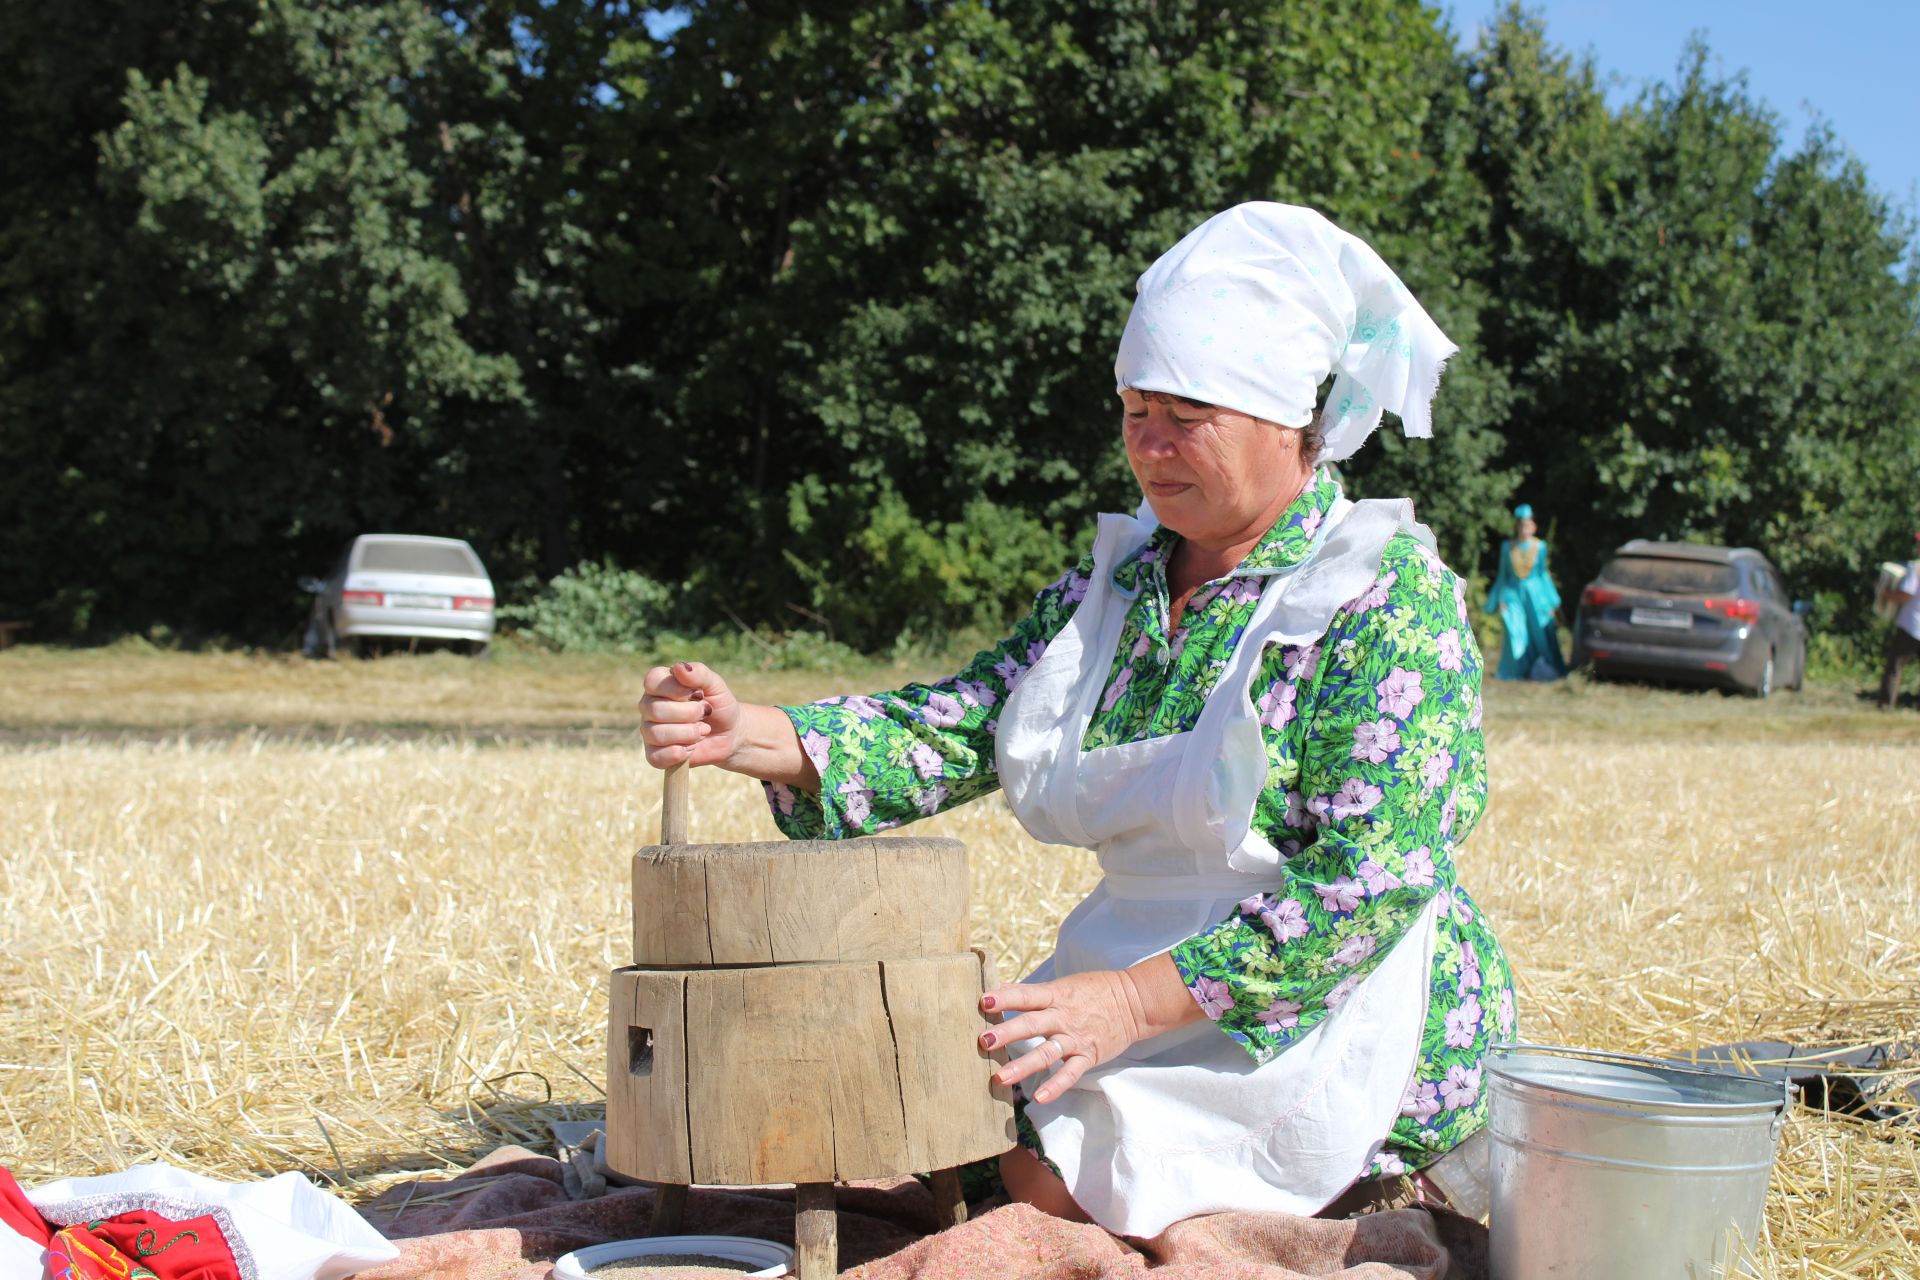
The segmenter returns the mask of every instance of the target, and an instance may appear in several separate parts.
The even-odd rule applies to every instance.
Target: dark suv
[[[1574,629],[1574,666],[1590,665],[1596,674],[1639,676],[1733,688],[1763,699],[1779,684],[1798,690],[1805,676],[1807,633],[1802,617],[1808,606],[1789,599],[1772,564],[1753,549],[1635,540],[1620,547],[1595,580],[1583,589]]]

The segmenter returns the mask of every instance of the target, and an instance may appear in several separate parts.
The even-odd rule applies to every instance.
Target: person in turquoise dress
[[[1465,589],[1405,500],[1350,502],[1331,466],[1363,445],[1390,408],[1410,438],[1431,435],[1429,401],[1453,346],[1371,248],[1308,209],[1256,203],[1211,218],[1144,274],[1116,363],[1120,441],[1145,499],[1137,515],[1102,515],[1093,548],[1039,593],[1012,632],[945,678],[789,707],[746,704],[705,664],[684,661],[646,673],[642,736],[652,766],[715,766],[762,780],[775,823],[793,839],[870,836],[999,793],[1035,840],[1096,849],[1104,879],[1061,926],[1059,951],[1027,980],[983,993],[982,1010],[1008,1019],[982,1036],[982,1048],[1011,1055],[998,1080],[1021,1091],[1021,1141],[999,1163],[1010,1195],[1049,1212],[1148,1237],[1182,1216],[1238,1208],[1313,1213],[1373,1183],[1412,1179],[1487,1123],[1486,1055],[1519,1033],[1512,971],[1488,918],[1462,882],[1457,855],[1487,807],[1480,673]]]
[[[1562,602],[1549,570],[1547,544],[1539,538],[1531,504],[1520,504],[1513,512],[1516,523],[1515,536],[1501,542],[1496,578],[1487,598],[1486,609],[1501,619],[1505,632],[1496,678],[1503,679],[1558,680],[1569,671],[1559,643],[1557,613]]]

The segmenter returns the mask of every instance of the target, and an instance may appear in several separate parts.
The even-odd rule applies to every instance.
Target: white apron
[[[1330,511],[1307,558],[1290,570],[1270,571],[1259,605],[1192,731],[1085,752],[1079,749],[1103,690],[1131,599],[1114,588],[1111,574],[1152,532],[1152,520],[1101,515],[1088,596],[1004,704],[996,739],[998,775],[1013,813],[1036,840],[1095,849],[1104,878],[1060,926],[1055,953],[1026,979],[1035,983],[1083,971],[1120,969],[1161,952],[1227,918],[1242,899],[1280,886],[1282,856],[1250,824],[1268,769],[1253,689],[1267,646],[1317,643],[1337,611],[1374,583],[1387,541],[1403,527],[1433,545],[1406,501],[1341,501]],[[1088,1073],[1061,1098],[1026,1110],[1076,1202],[1100,1225],[1116,1234],[1149,1237],[1185,1217],[1231,1209],[1315,1214],[1362,1174],[1396,1116],[1417,1064],[1434,948],[1436,898],[1370,976],[1315,1028],[1265,1065],[1204,1020],[1141,1043]]]

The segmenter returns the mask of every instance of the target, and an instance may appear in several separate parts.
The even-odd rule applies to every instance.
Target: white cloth
[[[145,1208],[173,1219],[215,1216],[245,1280],[340,1280],[399,1256],[399,1251],[349,1206],[291,1171],[259,1183],[229,1184],[168,1166],[151,1163],[109,1175],[60,1180],[26,1190],[26,1197],[48,1221],[64,1227]]]
[[[0,1221],[0,1280],[40,1280],[44,1272],[45,1250],[38,1244],[17,1233],[4,1223]]]
[[[1897,590],[1912,597],[1900,606],[1893,624],[1910,636],[1920,640],[1920,559],[1906,565],[1906,573],[1897,586]]]
[[[1192,731],[1090,751],[1079,749],[1116,649],[1129,602],[1112,584],[1114,567],[1146,540],[1150,521],[1102,515],[1089,594],[1004,705],[995,745],[999,778],[1014,814],[1037,840],[1096,849],[1104,879],[1061,925],[1055,952],[1027,980],[1044,981],[1078,972],[1122,968],[1168,949],[1229,916],[1243,898],[1278,887],[1282,854],[1251,827],[1268,764],[1251,692],[1266,647],[1319,640],[1337,611],[1374,582],[1387,540],[1404,527],[1431,541],[1406,502],[1342,502],[1322,525],[1320,544],[1292,571],[1272,571],[1254,616]],[[1394,1119],[1417,1066],[1435,938],[1437,897],[1375,971],[1315,1028],[1264,1065],[1210,1023],[1198,1023],[1142,1043],[1088,1073],[1059,1100],[1027,1107],[1047,1155],[1059,1166],[1074,1200],[1102,1226],[1118,1234],[1150,1237],[1181,1218],[1229,1209],[1316,1213],[1363,1173]]]
[[[1290,427],[1306,427],[1312,420],[1319,386],[1331,372],[1339,374],[1324,406],[1325,458],[1334,462],[1352,455],[1379,425],[1383,408],[1398,414],[1407,437],[1432,436],[1430,405],[1446,360],[1457,348],[1368,244],[1336,226],[1315,210],[1269,202],[1249,202],[1219,213],[1191,232],[1143,273],[1115,362],[1116,388],[1165,392],[1226,407]]]

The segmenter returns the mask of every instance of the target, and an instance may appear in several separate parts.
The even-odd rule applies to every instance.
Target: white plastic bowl
[[[566,1254],[556,1261],[552,1274],[553,1280],[595,1280],[591,1275],[592,1268],[666,1254],[701,1254],[763,1268],[742,1274],[770,1278],[788,1275],[795,1261],[795,1252],[791,1247],[755,1238],[723,1235],[679,1235],[627,1240],[592,1246]]]

